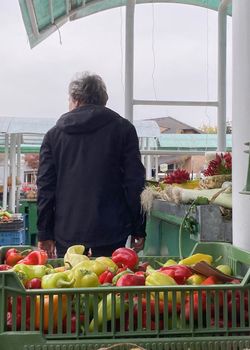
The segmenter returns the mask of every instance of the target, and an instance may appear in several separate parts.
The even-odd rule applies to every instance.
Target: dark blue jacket
[[[38,189],[38,240],[42,241],[50,239],[56,240],[61,246],[67,247],[74,244],[83,244],[89,247],[96,247],[118,243],[130,235],[145,236],[145,224],[140,205],[140,195],[144,187],[145,175],[145,170],[141,162],[137,134],[133,125],[113,111],[105,107],[90,105],[85,105],[65,114],[59,119],[55,127],[48,131],[44,138],[40,152],[40,162],[37,181]]]

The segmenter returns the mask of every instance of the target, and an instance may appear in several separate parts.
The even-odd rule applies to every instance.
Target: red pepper
[[[194,292],[193,297],[193,310],[192,310],[191,309],[191,305],[190,296],[188,296],[188,297],[185,304],[185,316],[187,320],[189,320],[191,312],[192,311],[193,313],[194,320],[197,320],[198,316],[199,304],[199,299],[198,292]],[[214,276],[210,276],[205,279],[201,284],[202,285],[213,285],[218,283],[218,279]],[[201,306],[202,312],[206,312],[206,306],[207,292],[202,290],[201,295]],[[211,315],[213,318],[214,312],[214,306],[213,302],[215,293],[213,290],[210,294],[211,298]],[[223,306],[223,298],[222,298],[219,293],[219,306]]]
[[[4,271],[8,270],[12,268],[13,267],[6,264],[1,264],[0,267],[0,271]]]
[[[144,276],[145,278],[146,272],[142,271],[137,271],[136,270],[135,275],[142,276]]]
[[[23,259],[26,254],[31,251],[30,249],[22,251],[22,252],[14,248],[9,248],[11,249],[8,249],[5,255],[5,263],[10,266],[12,266],[16,265],[17,262]]]
[[[139,300],[138,296],[133,298],[134,306],[133,311],[134,325],[134,329],[137,329],[138,325],[138,318],[140,313],[142,315],[141,320],[143,328],[147,328],[147,322],[146,322],[148,315],[150,315],[151,323],[150,321],[150,326],[149,326],[151,330],[155,330],[156,328],[156,320],[158,320],[159,328],[157,329],[163,329],[163,321],[164,313],[167,312],[170,318],[172,315],[172,303],[168,303],[167,310],[165,310],[164,303],[164,301],[160,300],[159,299],[157,303],[155,299],[146,300],[148,299],[144,298],[140,299],[140,303],[139,304]],[[179,304],[176,304],[176,310],[177,314],[180,314],[181,308],[181,304],[177,303]],[[129,313],[127,318],[129,319]],[[139,307],[140,304],[140,308]]]
[[[163,267],[158,270],[159,271],[166,274],[167,274],[173,278],[175,279],[176,283],[181,285],[185,284],[186,279],[190,277],[193,273],[191,271],[187,266],[183,265],[171,265],[173,266]]]
[[[191,303],[190,296],[188,296],[188,297],[185,304],[185,316],[186,320],[189,320],[191,313],[192,310],[194,320],[196,320],[198,319],[199,301],[199,297],[197,292],[196,291],[193,295],[193,309],[191,309]],[[201,304],[202,312],[206,310],[206,295],[202,293],[201,296]],[[211,305],[211,312],[213,312],[213,305]]]
[[[121,277],[126,274],[130,274],[134,272],[133,271],[127,268],[121,268],[120,270],[119,268],[115,276],[113,277],[112,282],[113,285],[117,285],[116,284],[120,277]],[[120,272],[118,271],[121,270]]]
[[[109,270],[104,271],[101,275],[100,274],[98,278],[100,283],[102,284],[107,283],[112,283],[113,277],[116,275],[108,269]]]
[[[47,263],[48,257],[47,253],[45,251],[41,250],[38,250],[30,252],[24,259],[23,259],[19,261],[18,260],[18,264],[35,265],[44,265]]]
[[[76,333],[77,331],[77,317],[75,313],[72,313],[70,321],[70,327],[71,325],[70,332],[72,333]],[[79,325],[79,332],[84,322],[84,316],[85,315],[81,314],[79,316],[79,322],[78,327]],[[63,320],[63,332],[66,333],[67,331],[67,315]]]
[[[20,330],[21,326],[22,312],[22,303],[24,302],[26,313],[26,330],[30,330],[30,297],[26,296],[25,300],[23,301],[21,296],[16,297],[16,306],[14,310],[12,306],[13,299],[12,297],[8,298],[7,318],[7,329],[12,329],[15,325],[17,330]],[[12,320],[12,315],[14,311],[16,315],[16,322],[14,326]]]
[[[142,271],[146,272],[147,266],[149,266],[149,262],[142,262],[144,263],[140,263],[137,268],[138,271]]]
[[[143,314],[142,321],[142,327],[144,328],[148,328],[147,325],[147,314],[146,310]],[[151,318],[150,325],[150,329],[152,330],[156,330],[157,328],[156,329],[156,324],[155,320],[152,320]],[[164,328],[164,323],[162,319],[161,318],[158,322],[159,328],[159,330],[163,330]]]
[[[209,276],[211,277],[207,277],[201,284],[202,285],[209,285],[218,284],[219,282],[218,278],[217,278],[214,276]]]
[[[151,316],[151,318],[154,318],[155,314],[155,310],[156,306],[155,299],[150,299],[149,304]],[[147,300],[146,298],[142,298],[141,301],[141,305],[142,313],[146,312],[145,311],[149,312],[149,310],[147,310]],[[138,315],[138,297],[134,297],[136,298],[133,298],[134,304],[134,317],[137,317]],[[161,316],[164,312],[164,302],[161,300],[158,301],[158,307],[159,313]],[[171,305],[171,313],[172,311],[172,306],[170,303],[169,306]]]
[[[145,277],[143,276],[132,274],[129,273],[124,275],[119,278],[116,284],[116,286],[120,287],[123,286],[138,286],[145,285]]]
[[[39,278],[34,278],[30,280],[26,283],[25,288],[28,289],[41,289],[41,279]]]
[[[114,251],[112,255],[112,259],[118,266],[119,267],[123,267],[125,266],[133,270],[135,268],[139,261],[138,255],[137,254],[133,249],[124,247],[123,248],[119,248]]]

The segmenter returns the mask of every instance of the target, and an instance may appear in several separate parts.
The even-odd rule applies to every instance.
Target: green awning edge
[[[20,7],[24,24],[28,37],[31,49],[36,46],[69,20],[73,21],[74,20],[94,14],[99,12],[118,7],[125,6],[128,0],[85,0],[70,0],[69,2],[73,8],[67,12],[67,5],[66,7],[67,0],[55,0],[51,3],[54,17],[52,20],[50,11],[49,0],[33,0],[33,4],[34,6],[32,10],[28,8],[26,0],[19,0]],[[156,1],[148,0],[137,0],[137,5],[151,3],[166,3],[198,6],[217,11],[221,0],[154,0]],[[32,11],[34,11],[35,17],[33,20],[33,26],[35,22],[36,31],[32,26]],[[228,8],[228,15],[232,15],[232,7],[231,4]]]

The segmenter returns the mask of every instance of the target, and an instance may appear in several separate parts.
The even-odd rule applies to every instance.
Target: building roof
[[[176,119],[171,117],[164,117],[160,118],[156,118],[148,119],[155,121],[159,126],[162,134],[176,134],[181,133],[181,131],[189,130],[192,131],[197,134],[198,133],[202,133],[201,131],[195,128]]]
[[[54,1],[48,0],[19,0],[22,15],[31,48],[35,46],[45,39],[68,21],[71,21],[112,8],[124,6],[127,4],[127,0],[58,0]],[[220,0],[158,0],[159,3],[171,3],[200,6],[217,11],[220,4]],[[152,0],[137,0],[136,5],[154,2]],[[232,15],[232,7],[228,6],[228,14]]]

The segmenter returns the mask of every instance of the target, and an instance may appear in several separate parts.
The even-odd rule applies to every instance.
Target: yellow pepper
[[[176,265],[178,263],[176,261],[172,259],[168,259],[164,264],[163,266],[165,267],[170,266]]]
[[[148,275],[156,271],[151,265],[148,265],[146,268],[146,275]]]
[[[106,268],[110,269],[115,272],[118,270],[118,266],[113,262],[111,258],[103,256],[99,257],[98,256],[95,260],[105,265],[106,267]]]
[[[72,266],[74,266],[81,262],[82,261],[87,261],[90,259],[85,255],[83,255],[83,254],[85,250],[85,246],[81,245],[76,245],[69,247],[64,257],[64,262],[65,264],[68,263]]]
[[[145,285],[148,286],[172,286],[177,285],[176,281],[171,277],[166,274],[156,271],[147,276],[146,278]],[[176,301],[178,304],[181,300],[181,296],[180,292],[176,292]],[[173,292],[168,292],[168,302],[171,302],[172,300],[172,296]],[[164,293],[160,291],[159,296],[160,300],[164,300]],[[155,295],[155,294],[154,291],[151,295],[153,299]]]
[[[198,253],[186,258],[179,261],[179,264],[184,265],[192,265],[202,261],[208,262],[206,263],[211,264],[213,260],[213,257],[211,255]]]
[[[197,274],[193,274],[193,275],[189,277],[186,281],[187,284],[190,285],[199,285],[207,278],[205,277]]]
[[[102,263],[98,261],[94,260],[87,260],[83,261],[74,266],[71,270],[73,272],[78,270],[81,269],[87,270],[93,272],[98,276],[104,272],[107,268],[105,267],[107,266]]]

